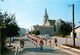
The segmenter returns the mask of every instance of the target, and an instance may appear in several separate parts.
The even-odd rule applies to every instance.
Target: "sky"
[[[61,19],[65,21],[72,21],[72,5],[71,7],[73,0],[4,0],[2,3],[0,0],[0,8],[3,12],[7,11],[9,13],[14,14],[15,12],[16,20],[16,21],[21,28],[30,28],[31,26],[39,24],[42,25],[43,23],[45,12],[45,7],[47,10],[47,14],[48,12],[49,19],[58,20],[56,19]],[[75,8],[75,22],[76,26],[79,26],[80,25],[79,20],[80,22],[80,0],[74,0]]]

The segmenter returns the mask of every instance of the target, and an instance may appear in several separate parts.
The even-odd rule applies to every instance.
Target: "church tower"
[[[44,25],[45,25],[48,19],[49,18],[47,13],[47,9],[45,7],[45,11],[44,20]]]

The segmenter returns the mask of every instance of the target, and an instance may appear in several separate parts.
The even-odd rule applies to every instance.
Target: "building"
[[[80,26],[79,26],[75,28],[76,37],[79,38],[80,38]],[[71,33],[71,37],[73,37],[72,32]]]
[[[47,13],[47,9],[45,9],[45,13],[43,23],[43,25],[33,25],[33,28],[31,29],[35,30],[39,30],[41,32],[39,33],[43,35],[44,34],[53,35],[53,34],[56,30],[55,24],[56,20],[53,20],[49,19],[49,17]]]
[[[78,26],[75,30],[77,37],[78,38],[80,38],[80,26]]]
[[[20,36],[24,36],[26,33],[26,29],[24,28],[20,28],[19,33]]]
[[[60,20],[59,18],[58,21],[57,19],[55,23],[56,31],[57,32],[58,32],[61,26],[62,22],[61,18]]]

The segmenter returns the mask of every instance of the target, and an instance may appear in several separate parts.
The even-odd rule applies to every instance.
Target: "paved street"
[[[29,42],[29,40],[26,40],[25,42],[25,46],[23,51],[20,51],[18,55],[71,55],[62,51],[61,50],[61,49],[54,48],[47,45],[44,45],[42,52],[39,47],[38,45],[37,48],[34,44]]]

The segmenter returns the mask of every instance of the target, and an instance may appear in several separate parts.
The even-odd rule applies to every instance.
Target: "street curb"
[[[71,55],[80,55],[78,54],[77,54],[71,51],[69,51],[59,47],[52,46],[52,47],[60,49],[60,50],[70,54]]]
[[[70,49],[75,51],[80,52],[80,50],[73,48],[67,46],[59,45],[66,48],[70,48]]]
[[[67,50],[61,49],[63,51],[72,55],[79,55],[77,54]]]

